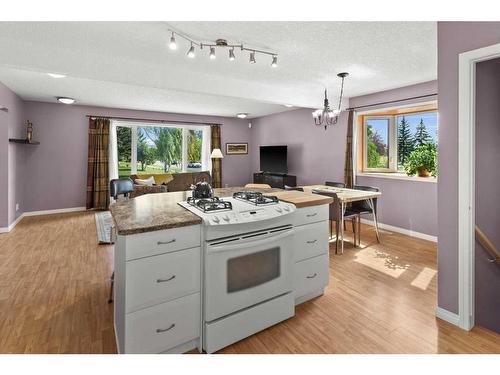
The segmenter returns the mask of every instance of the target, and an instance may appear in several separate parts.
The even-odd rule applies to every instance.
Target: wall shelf
[[[31,141],[31,142],[26,139],[19,139],[11,138],[10,137],[9,142],[14,143],[24,144],[35,145],[39,145],[40,143],[41,142],[35,141]]]

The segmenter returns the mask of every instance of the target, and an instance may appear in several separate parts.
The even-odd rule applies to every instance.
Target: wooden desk
[[[301,186],[304,190],[304,192],[311,193],[314,191],[323,192],[335,193],[340,203],[340,221],[341,243],[341,254],[343,254],[344,242],[344,225],[343,225],[346,208],[347,203],[358,201],[367,201],[372,211],[374,225],[376,232],[377,240],[380,241],[378,230],[378,223],[373,200],[381,196],[381,192],[377,192],[360,190],[334,187],[325,185],[310,185],[306,186]],[[356,241],[354,241],[354,246],[356,246]]]

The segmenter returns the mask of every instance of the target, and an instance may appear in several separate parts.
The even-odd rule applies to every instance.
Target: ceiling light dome
[[[248,113],[238,113],[236,116],[239,118],[243,119],[247,117],[248,115]]]
[[[64,104],[73,104],[77,101],[75,99],[67,97],[57,97],[56,99],[60,102]]]

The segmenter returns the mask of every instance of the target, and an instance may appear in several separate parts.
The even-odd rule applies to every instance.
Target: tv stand
[[[274,188],[279,188],[284,189],[285,185],[293,187],[296,186],[296,176],[284,174],[276,173],[260,172],[253,174],[253,182],[261,184],[267,184]]]

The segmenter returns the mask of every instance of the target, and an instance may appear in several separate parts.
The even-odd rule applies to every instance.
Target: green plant
[[[429,171],[434,177],[437,173],[437,150],[435,145],[431,143],[432,144],[425,144],[417,147],[409,156],[407,161],[404,165],[405,171],[408,175],[415,175],[416,173],[420,173],[425,170]]]

